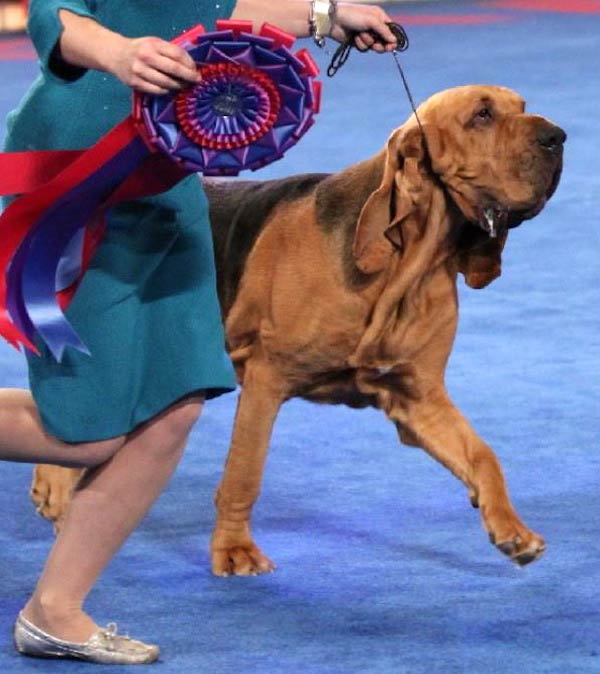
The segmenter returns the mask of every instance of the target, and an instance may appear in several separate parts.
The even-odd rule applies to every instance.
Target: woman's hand
[[[110,64],[108,69],[125,84],[138,91],[150,94],[161,95],[173,90],[177,90],[198,82],[200,77],[193,60],[187,52],[179,46],[156,37],[143,37],[134,39],[124,38],[113,52]]]
[[[364,51],[371,48],[378,52],[390,51],[394,49],[397,43],[395,37],[386,24],[392,21],[391,17],[382,9],[376,6],[342,3],[338,3],[334,17],[331,33],[331,37],[339,42],[345,42],[351,34],[355,34],[354,44],[359,50]],[[369,31],[375,32],[380,38],[376,39]]]
[[[200,78],[193,60],[185,50],[175,44],[156,37],[144,37],[131,39],[110,30],[88,17],[83,17],[64,9],[59,9],[59,16],[64,28],[60,40],[60,56],[66,63],[83,68],[91,68],[112,73],[127,86],[145,93],[160,95],[198,82]]]

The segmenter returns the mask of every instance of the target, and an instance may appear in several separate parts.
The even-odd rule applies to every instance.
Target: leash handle
[[[355,39],[358,34],[356,31],[350,35],[346,41],[338,46],[327,69],[327,75],[332,78],[346,62],[354,45]],[[406,32],[400,24],[388,21],[387,25],[396,38],[397,44],[393,51],[394,53],[406,51],[409,46],[409,40]],[[380,35],[371,29],[368,33],[375,39],[375,43],[383,45],[385,44]],[[368,50],[361,50],[357,48],[360,52]]]

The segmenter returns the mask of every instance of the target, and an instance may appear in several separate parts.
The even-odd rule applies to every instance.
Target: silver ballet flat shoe
[[[90,637],[88,641],[84,643],[71,642],[55,638],[35,626],[19,614],[14,627],[14,641],[17,651],[24,655],[45,658],[68,658],[103,664],[147,664],[156,661],[159,656],[159,647],[155,645],[149,645],[132,639],[127,636],[117,634],[117,624],[111,623],[104,629],[100,629]]]

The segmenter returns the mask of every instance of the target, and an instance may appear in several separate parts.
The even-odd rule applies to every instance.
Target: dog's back
[[[224,316],[226,316],[235,298],[246,260],[259,234],[273,209],[282,203],[292,201],[309,194],[328,174],[302,174],[283,179],[266,181],[248,181],[213,179],[204,179],[203,185],[208,198],[216,261],[218,292]]]

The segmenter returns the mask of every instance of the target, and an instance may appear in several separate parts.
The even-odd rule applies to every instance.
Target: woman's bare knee
[[[187,438],[193,426],[201,415],[204,403],[204,398],[196,397],[190,397],[183,400],[167,410],[164,419],[165,425],[168,430],[173,436],[178,437],[183,441]]]
[[[184,399],[163,412],[139,430],[138,434],[144,436],[149,450],[163,451],[178,450],[182,448],[194,424],[200,416],[204,402],[204,398],[199,396],[192,396]]]

